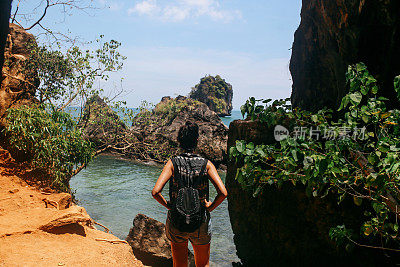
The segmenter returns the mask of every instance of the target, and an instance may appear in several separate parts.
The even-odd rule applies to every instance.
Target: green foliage
[[[8,124],[5,132],[11,143],[16,149],[25,151],[31,158],[30,162],[33,168],[44,170],[53,180],[52,185],[62,190],[68,190],[68,182],[71,176],[84,167],[93,157],[95,152],[92,144],[82,136],[82,131],[78,126],[77,122],[81,121],[82,111],[78,117],[72,118],[65,110],[72,105],[81,105],[81,109],[86,100],[95,95],[99,95],[103,90],[94,86],[94,82],[106,81],[111,73],[121,69],[125,58],[117,51],[120,45],[117,41],[103,42],[102,35],[96,42],[99,49],[82,51],[78,46],[74,46],[63,52],[60,46],[56,49],[46,46],[39,46],[35,44],[27,44],[31,53],[24,66],[24,72],[30,74],[34,71],[41,82],[36,94],[41,105],[30,108],[24,106],[6,111]],[[120,108],[123,102],[113,103]]]
[[[360,63],[349,67],[346,77],[350,88],[349,93],[343,97],[340,108],[343,112],[337,120],[332,120],[332,111],[324,109],[313,114],[299,109],[292,110],[283,102],[275,102],[269,106],[259,106],[254,98],[250,98],[242,108],[242,113],[250,118],[272,125],[279,123],[282,118],[289,118],[296,127],[290,136],[278,143],[255,145],[251,142],[239,141],[229,151],[230,157],[243,167],[238,168],[236,178],[245,189],[252,190],[255,196],[262,192],[262,188],[268,184],[280,186],[285,182],[305,184],[307,196],[324,197],[330,192],[335,193],[339,203],[345,198],[353,198],[355,205],[365,208],[365,222],[360,227],[360,235],[366,238],[381,238],[386,242],[395,242],[400,247],[396,214],[400,208],[397,204],[400,197],[400,168],[399,158],[400,146],[399,125],[400,111],[396,109],[388,111],[385,104],[387,99],[378,96],[378,86],[364,64]],[[349,234],[339,234],[339,228],[331,231],[331,237],[337,241]],[[299,129],[304,129],[304,135],[296,135]],[[395,82],[398,89],[398,77]]]
[[[94,82],[98,80],[108,80],[110,73],[122,69],[124,58],[118,51],[120,43],[114,40],[107,42],[103,42],[102,36],[95,41],[100,47],[94,51],[89,50],[83,51],[77,46],[72,47],[63,53],[60,47],[55,50],[47,46],[39,46],[35,44],[29,44],[29,48],[31,52],[30,56],[26,63],[25,67],[25,71],[36,70],[40,81],[40,85],[38,89],[38,96],[41,103],[49,103],[57,108],[62,109],[69,105],[76,99],[84,100],[88,98],[92,95],[100,94],[103,90],[93,88]]]
[[[164,125],[174,119],[181,110],[185,108],[185,109],[192,110],[196,109],[198,106],[202,105],[202,103],[196,100],[190,99],[179,100],[175,98],[164,102],[162,102],[156,105],[153,112],[163,119],[159,122],[159,125]]]
[[[354,244],[352,243],[347,242],[347,241],[352,239],[354,235],[353,231],[351,229],[347,229],[345,225],[340,225],[330,229],[329,234],[330,238],[335,241],[338,246],[345,246],[346,250],[350,252],[354,247]]]
[[[275,100],[271,104],[267,104],[273,100],[271,99],[262,100],[257,100],[253,97],[250,97],[245,104],[241,106],[241,111],[243,118],[247,114],[250,120],[258,120],[262,122],[268,123],[269,125],[273,125],[282,119],[282,117],[286,116],[286,113],[291,110],[290,98]]]
[[[214,76],[208,75],[201,79],[199,84],[195,85],[190,92],[189,97],[200,101],[207,104],[209,106],[214,108],[217,113],[224,113],[227,107],[226,99],[229,94],[232,94],[232,86],[223,79],[218,75]]]
[[[145,146],[142,151],[138,152],[139,158],[156,160],[158,162],[163,163],[177,152],[177,148],[176,144],[171,144],[171,140],[164,138],[160,133],[154,140],[152,137],[152,133],[157,131],[163,127],[171,124],[180,112],[194,111],[200,106],[205,104],[193,99],[181,97],[179,97],[172,99],[164,99],[154,107],[153,105],[145,101],[141,104],[140,111],[134,119],[132,125],[135,129],[137,127],[140,132],[149,133],[149,136],[144,135],[142,142]],[[148,140],[147,137],[151,137]]]
[[[52,185],[58,189],[67,191],[69,178],[74,174],[75,167],[90,161],[94,154],[94,149],[90,142],[83,137],[81,130],[76,127],[76,124],[68,113],[57,111],[50,112],[42,106],[30,107],[23,106],[16,109],[9,109],[7,113],[8,126],[5,131],[10,140],[10,144],[16,148],[22,150],[31,155],[31,161],[32,167],[44,170],[49,174],[53,181]]]

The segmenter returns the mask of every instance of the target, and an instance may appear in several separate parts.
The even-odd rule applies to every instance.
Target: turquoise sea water
[[[70,184],[79,205],[83,206],[94,220],[106,226],[117,236],[122,239],[125,239],[132,225],[134,217],[139,213],[141,213],[165,223],[166,217],[166,210],[152,198],[151,191],[161,171],[161,167],[154,166],[150,166],[110,156],[98,156],[94,161],[89,164],[87,168],[83,170],[70,180]],[[238,261],[236,254],[236,250],[233,241],[233,235],[229,219],[228,208],[228,204],[226,200],[217,209],[212,212],[212,231],[213,235],[211,247],[211,260],[213,266],[230,266],[232,262]],[[227,125],[235,119],[241,119],[240,111],[233,111],[231,117],[222,118],[223,122]],[[217,193],[210,183],[210,198],[213,199]],[[164,195],[167,196],[168,188],[168,183],[164,190]],[[221,178],[225,181],[225,173],[220,173]]]

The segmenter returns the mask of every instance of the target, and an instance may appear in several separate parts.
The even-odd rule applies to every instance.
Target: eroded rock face
[[[28,44],[35,41],[34,36],[28,33],[21,27],[14,24],[10,24],[9,33],[7,38],[7,42],[4,55],[5,55],[5,59],[2,71],[3,73],[3,80],[1,81],[0,96],[0,117],[2,118],[8,108],[15,107],[22,105],[29,105],[37,100],[34,97],[37,88],[39,84],[39,81],[35,71],[33,70],[28,71],[24,69],[24,62],[28,59],[30,52],[28,49]],[[5,124],[3,120],[1,124]]]
[[[189,96],[191,98],[199,101],[206,104],[212,111],[216,112],[218,116],[230,116],[232,109],[232,104],[233,92],[232,85],[228,83],[218,75],[214,76],[207,76],[202,78],[199,83],[193,88]]]
[[[364,62],[372,74],[377,78],[382,95],[390,99],[392,106],[399,106],[393,87],[393,80],[395,76],[400,74],[400,15],[400,2],[396,0],[376,0],[372,1],[358,0],[302,0],[301,23],[295,34],[290,65],[293,82],[292,101],[294,105],[309,110],[317,110],[323,107],[337,108],[342,97],[346,93],[345,76],[348,65],[360,62]]]
[[[179,96],[174,99],[169,97],[163,97],[161,102],[157,104],[153,111],[150,111],[146,114],[140,114],[133,120],[132,130],[140,141],[153,144],[164,153],[166,159],[175,154],[179,153],[179,145],[177,141],[177,137],[179,129],[188,120],[195,122],[199,125],[199,132],[200,136],[196,153],[201,154],[213,162],[217,166],[225,162],[227,136],[228,128],[223,123],[216,113],[208,108],[204,103],[182,96]]]
[[[398,260],[398,255],[393,254],[389,257],[385,256],[385,252],[357,247],[349,254],[343,247],[337,248],[335,244],[329,237],[329,228],[345,224],[347,229],[353,229],[357,234],[364,219],[363,211],[368,207],[357,207],[351,198],[346,198],[338,205],[336,196],[329,194],[324,198],[307,196],[305,188],[302,184],[285,183],[279,188],[275,186],[267,185],[261,194],[254,198],[251,191],[244,191],[235,178],[237,167],[241,167],[233,162],[228,162],[226,181],[228,193],[228,208],[238,257],[245,266],[263,266],[267,263],[272,266],[390,266]],[[273,128],[257,122],[236,120],[230,123],[228,142],[228,148],[234,145],[236,140],[244,140],[258,144],[270,144],[275,141],[273,135]],[[362,243],[369,244],[364,239]]]
[[[136,257],[143,262],[143,264],[151,266],[171,266],[173,265],[171,248],[170,243],[165,234],[165,225],[162,223],[147,216],[139,213],[134,219],[132,228],[131,228],[126,240],[131,246]],[[194,259],[193,255],[189,250],[189,265],[194,267]]]

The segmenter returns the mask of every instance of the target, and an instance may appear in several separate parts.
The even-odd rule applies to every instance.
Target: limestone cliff
[[[97,95],[95,95],[88,99],[85,105],[82,118],[78,126],[84,129],[84,133],[90,141],[99,147],[101,147],[114,142],[115,143],[114,139],[118,136],[124,135],[127,129],[126,125],[119,117],[104,101],[104,100]]]
[[[179,96],[174,99],[169,97],[163,97],[162,101],[156,105],[152,111],[145,111],[137,115],[133,122],[132,130],[139,141],[148,144],[154,144],[155,149],[153,153],[152,157],[161,156],[164,160],[179,152],[177,137],[179,129],[188,120],[195,122],[199,125],[199,131],[200,135],[198,145],[197,152],[203,155],[213,162],[218,166],[221,163],[225,163],[227,135],[228,128],[223,123],[216,113],[209,109],[204,103],[183,96]]]
[[[189,95],[190,98],[197,100],[204,103],[212,110],[218,114],[218,116],[231,116],[233,91],[232,86],[223,79],[218,75],[214,76],[206,76],[201,79],[199,84],[196,85],[192,90]]]
[[[21,27],[14,24],[9,24],[9,32],[4,54],[5,58],[4,65],[2,70],[3,78],[1,82],[0,95],[0,118],[3,118],[7,109],[11,107],[16,107],[23,104],[30,104],[37,101],[34,96],[39,83],[35,70],[26,71],[24,68],[24,62],[28,59],[30,52],[26,45],[31,42],[35,42],[35,39],[33,35],[28,33]]]
[[[391,100],[391,106],[399,106],[393,87],[393,80],[395,76],[400,74],[400,15],[400,1],[396,0],[302,0],[301,23],[295,34],[290,65],[293,82],[292,101],[295,106],[310,110],[315,110],[325,107],[336,108],[346,91],[345,80],[345,75],[348,65],[359,62],[364,62],[373,75],[377,78],[383,95]]]
[[[297,266],[392,266],[400,257],[395,254],[388,258],[388,253],[378,250],[357,247],[349,253],[343,248],[337,248],[333,241],[329,238],[329,228],[344,224],[350,229],[358,229],[363,219],[365,207],[355,206],[351,198],[346,198],[338,206],[336,196],[330,194],[323,198],[307,196],[303,185],[294,186],[289,182],[284,184],[279,188],[274,185],[267,185],[261,194],[254,198],[252,192],[244,191],[235,178],[237,167],[242,167],[231,160],[228,164],[226,179],[226,184],[228,192],[228,208],[238,256],[245,266]],[[269,144],[275,142],[272,128],[258,122],[237,120],[230,123],[228,138],[228,147],[234,145],[236,140],[245,140],[249,142]]]

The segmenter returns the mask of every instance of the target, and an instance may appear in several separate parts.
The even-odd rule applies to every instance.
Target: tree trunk
[[[3,66],[4,60],[4,52],[6,44],[6,41],[9,30],[9,22],[11,10],[11,6],[12,0],[1,0],[0,3],[0,69],[1,71]]]

